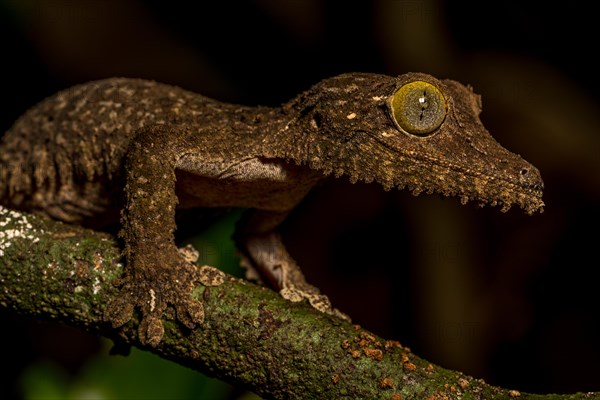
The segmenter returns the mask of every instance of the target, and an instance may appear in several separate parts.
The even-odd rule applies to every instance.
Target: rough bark
[[[598,399],[600,394],[536,395],[493,387],[478,379],[436,366],[418,357],[397,342],[383,339],[359,327],[315,311],[307,305],[287,302],[270,290],[230,276],[219,287],[198,287],[195,294],[206,301],[204,323],[193,331],[171,321],[165,322],[165,337],[157,348],[145,348],[139,344],[136,328],[138,320],[132,321],[120,329],[113,329],[103,321],[104,307],[119,293],[111,283],[122,271],[117,241],[109,235],[0,208],[0,307],[41,320],[54,320],[111,338],[118,344],[136,346],[153,352],[165,358],[232,383],[243,386],[266,398],[283,399]]]

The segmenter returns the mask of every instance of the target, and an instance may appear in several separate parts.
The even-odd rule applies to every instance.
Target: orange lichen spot
[[[391,349],[392,348],[402,348],[401,344],[397,341],[393,340],[386,340],[384,344],[384,348],[387,350]]]
[[[434,372],[434,367],[430,362],[430,365],[429,363],[425,369],[426,372],[430,373]]]
[[[341,347],[349,353],[353,358],[357,358],[363,353],[368,357],[378,361],[383,360],[383,351],[380,349],[384,347],[384,343],[375,336],[365,331],[361,331],[356,336],[351,339],[342,340]]]
[[[407,354],[402,354],[401,359],[402,364],[404,372],[411,372],[416,370],[416,365],[410,362],[410,360]]]
[[[381,350],[372,348],[363,348],[363,351],[366,356],[373,359],[377,361],[381,361],[383,358],[383,353]]]
[[[448,396],[444,395],[446,394],[438,393],[434,393],[426,398],[426,400],[449,400]]]
[[[408,362],[404,363],[403,364],[403,370],[406,372],[412,372],[416,370],[417,368],[415,364]]]
[[[379,387],[382,389],[393,389],[395,385],[392,379],[388,377],[385,377],[381,379],[379,383]]]
[[[461,389],[465,390],[469,385],[469,381],[463,378],[459,378],[458,380],[458,384]]]
[[[519,391],[515,390],[509,390],[509,393],[508,391],[509,396],[514,398],[522,396],[521,395],[521,393]]]
[[[395,394],[389,399],[392,400],[402,400],[402,396],[401,395],[396,393],[397,394]]]
[[[360,333],[361,340],[362,339],[366,340],[372,343],[375,343],[380,344],[378,340],[372,335],[364,331]]]
[[[348,349],[349,354],[354,358],[359,358],[361,356],[361,352],[358,350]]]
[[[75,273],[78,277],[83,278],[87,277],[87,276],[89,272],[89,266],[88,262],[80,260],[75,260]]]
[[[445,389],[453,393],[457,391],[455,386],[447,383],[443,385]]]
[[[335,384],[336,384],[340,381],[340,377],[339,374],[336,374],[331,377],[331,381]]]

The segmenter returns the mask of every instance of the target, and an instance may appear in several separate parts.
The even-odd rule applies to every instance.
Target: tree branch
[[[484,399],[583,399],[596,398],[593,393],[557,396],[532,395],[493,387],[480,380],[433,365],[415,355],[395,341],[386,341],[358,327],[315,311],[307,305],[287,302],[271,290],[229,276],[221,286],[197,288],[196,294],[205,300],[206,317],[202,326],[191,331],[171,321],[165,321],[165,337],[157,348],[146,348],[162,357],[249,389],[266,398],[283,399],[457,399],[461,398]],[[109,235],[0,208],[0,307],[39,319],[54,320],[111,338],[118,344],[129,344],[142,348],[137,338],[136,319],[119,329],[113,329],[102,321],[103,309],[118,293],[111,281],[122,273],[117,242]]]

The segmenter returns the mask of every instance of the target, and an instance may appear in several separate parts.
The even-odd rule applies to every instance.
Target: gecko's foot
[[[279,294],[285,299],[294,302],[298,302],[307,300],[312,307],[321,312],[332,315],[345,320],[350,321],[350,317],[332,306],[331,302],[327,296],[320,293],[318,289],[312,285],[306,283],[302,274],[298,273],[290,275],[295,276],[300,283],[299,288],[294,281],[287,281],[283,284],[284,288],[279,289]],[[245,275],[247,280],[254,282],[260,285],[266,285],[263,280],[259,271],[253,264],[249,257],[242,253],[240,256],[240,266],[247,271]],[[280,285],[278,282],[274,286]]]
[[[326,314],[332,315],[345,320],[350,321],[348,316],[332,306],[331,302],[327,296],[321,293],[319,289],[307,282],[300,268],[284,247],[279,234],[273,232],[263,235],[248,236],[242,243],[247,251],[241,253],[241,266],[246,269],[246,278],[260,282],[267,281],[284,299],[294,302],[299,302],[305,300],[315,309]]]
[[[189,329],[193,329],[204,321],[204,306],[201,302],[192,298],[191,294],[193,289],[200,284],[207,286],[214,286],[224,282],[224,275],[221,271],[209,266],[198,267],[186,262],[180,262],[176,267],[164,268],[152,274],[127,274],[114,283],[120,287],[120,294],[106,309],[104,317],[115,328],[124,325],[132,318],[133,312],[137,307],[141,312],[141,319],[138,329],[140,343],[156,347],[164,336],[163,315],[169,306],[174,307],[176,319]]]

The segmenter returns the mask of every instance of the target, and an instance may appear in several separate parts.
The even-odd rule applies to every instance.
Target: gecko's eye
[[[401,86],[394,94],[390,102],[392,115],[399,128],[406,132],[411,134],[424,136],[433,132],[441,125],[446,116],[447,110],[446,101],[441,91],[433,85],[424,81],[414,81]]]

